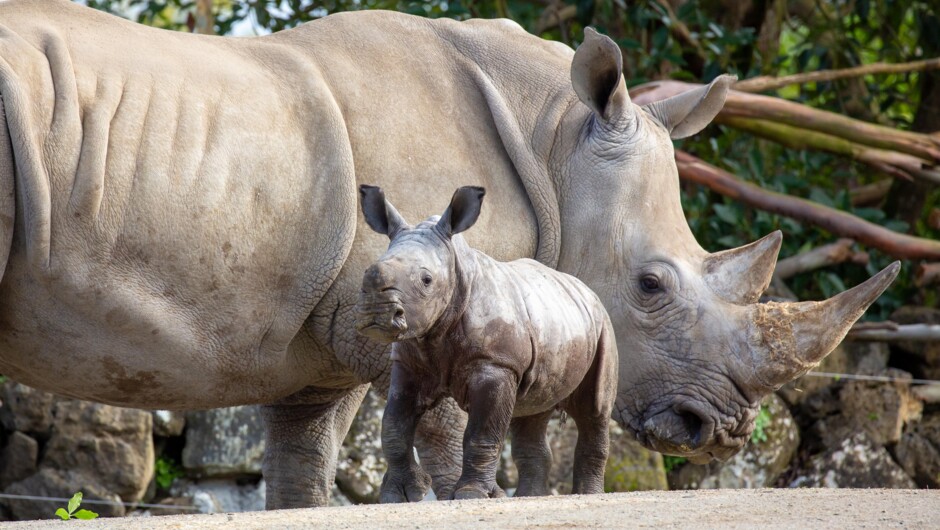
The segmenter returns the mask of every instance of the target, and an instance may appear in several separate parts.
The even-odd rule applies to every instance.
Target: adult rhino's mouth
[[[363,291],[356,307],[357,315],[356,328],[359,333],[373,340],[384,343],[390,343],[402,339],[408,329],[403,306],[397,299],[373,295]]]
[[[621,413],[621,425],[645,448],[665,454],[685,457],[691,462],[697,464],[705,464],[713,460],[726,460],[732,457],[743,447],[749,436],[730,435],[725,430],[720,428],[714,414],[708,410],[706,405],[692,402],[685,402],[664,410],[649,412],[641,418],[628,418],[626,414]],[[734,430],[745,431],[749,435],[750,430],[743,424]]]

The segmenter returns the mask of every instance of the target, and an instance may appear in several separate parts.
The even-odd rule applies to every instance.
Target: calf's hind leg
[[[512,458],[518,470],[518,484],[515,497],[532,496],[546,496],[551,494],[548,482],[552,463],[552,453],[546,438],[547,425],[553,411],[551,409],[540,414],[513,419],[510,425],[512,448]]]
[[[305,389],[275,404],[262,407],[266,443],[263,464],[263,473],[266,484],[266,509],[279,509],[328,505],[334,481],[339,448],[370,385],[366,384],[347,391],[321,391],[311,388]]]
[[[575,452],[572,493],[577,494],[604,493],[604,475],[609,449],[609,423],[617,386],[617,351],[612,328],[608,319],[599,339],[594,360],[589,371],[569,401],[568,411],[577,424],[578,436]]]

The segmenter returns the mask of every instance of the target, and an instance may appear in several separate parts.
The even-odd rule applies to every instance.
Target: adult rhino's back
[[[40,2],[0,2],[0,94],[4,120],[0,122],[0,259],[10,249],[0,286],[0,372],[28,384],[83,398],[141,407],[205,407],[274,399],[304,386],[305,363],[287,354],[287,345],[340,269],[353,238],[355,199],[350,148],[338,109],[316,66],[273,39],[226,39],[171,33],[144,27],[62,1]]]

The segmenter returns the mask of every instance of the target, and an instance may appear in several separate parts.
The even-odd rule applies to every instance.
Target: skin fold
[[[565,410],[577,422],[579,436],[575,453],[573,493],[601,493],[608,450],[608,427],[617,381],[617,353],[612,325],[599,299],[581,281],[528,259],[500,263],[467,246],[460,234],[470,228],[480,215],[484,190],[478,187],[460,187],[443,215],[410,227],[377,187],[361,186],[362,209],[370,228],[392,239],[388,251],[365,271],[358,310],[358,331],[380,342],[393,342],[391,384],[383,421],[382,442],[389,468],[382,485],[381,502],[421,501],[431,481],[412,457],[416,424],[425,410],[443,397],[452,397],[470,416],[463,438],[463,468],[454,492],[454,499],[504,497],[495,480],[503,440],[511,428],[513,435],[513,454],[521,474],[517,496],[547,495],[551,454],[545,439],[548,418],[554,410]]]

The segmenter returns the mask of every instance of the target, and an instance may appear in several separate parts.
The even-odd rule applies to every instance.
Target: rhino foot
[[[431,483],[431,478],[420,466],[415,465],[403,472],[394,472],[390,470],[384,475],[380,493],[380,503],[394,503],[419,502],[424,498],[430,489]]]
[[[494,482],[491,484],[476,484],[470,483],[462,485],[458,485],[452,497],[453,500],[477,499],[498,498],[506,497],[506,492]]]

